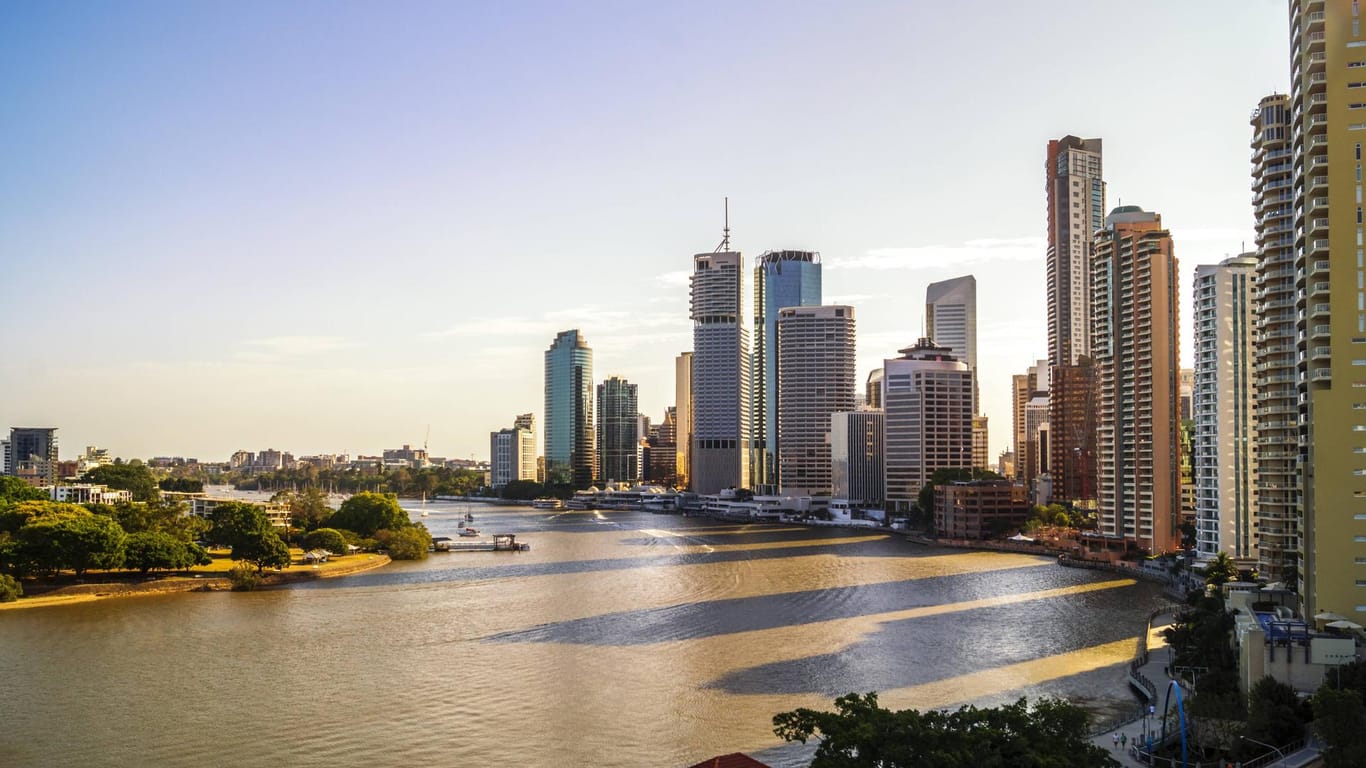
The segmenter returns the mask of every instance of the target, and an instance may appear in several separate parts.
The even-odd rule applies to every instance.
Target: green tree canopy
[[[500,490],[501,498],[513,500],[531,500],[545,495],[545,487],[540,483],[529,480],[513,480],[504,485]]]
[[[14,578],[6,574],[0,574],[0,602],[12,602],[18,600],[23,594],[22,585]]]
[[[288,567],[292,562],[289,548],[274,531],[266,530],[241,537],[232,545],[232,560],[239,560],[255,565],[258,573],[267,567]]]
[[[82,476],[81,481],[102,484],[114,489],[126,490],[130,492],[134,501],[152,501],[159,498],[158,484],[148,467],[140,462],[124,464],[114,464],[95,467]]]
[[[323,525],[334,512],[327,504],[327,497],[319,488],[310,486],[298,492],[288,491],[280,500],[287,505],[290,511],[290,523],[294,527],[312,531]]]
[[[1210,585],[1219,586],[1238,579],[1239,573],[1237,566],[1226,552],[1221,551],[1216,554],[1214,559],[1209,562],[1205,568],[1205,582]]]
[[[204,482],[202,480],[186,477],[173,477],[160,480],[158,486],[160,490],[165,491],[193,493],[199,493],[203,492]]]
[[[1305,724],[1312,716],[1312,712],[1301,702],[1291,686],[1268,676],[1254,684],[1248,693],[1248,707],[1247,730],[1256,739],[1275,745],[1283,745],[1303,738]]]
[[[124,547],[124,565],[138,570],[144,575],[153,570],[172,570],[187,569],[208,559],[203,549],[194,544],[185,542],[168,533],[157,531],[144,531],[128,535]]]
[[[335,555],[345,555],[348,551],[348,543],[344,535],[338,530],[330,528],[319,528],[308,533],[303,537],[302,544],[305,550],[323,549]]]
[[[424,525],[416,525],[394,530],[382,530],[377,533],[377,537],[393,560],[419,560],[427,558],[432,540]]]
[[[329,520],[330,527],[352,531],[364,537],[372,537],[381,529],[397,530],[411,526],[411,521],[407,513],[399,507],[396,495],[363,492],[352,496],[342,503],[339,509]]]
[[[1336,690],[1325,684],[1312,698],[1315,730],[1326,746],[1323,755],[1325,768],[1358,768],[1366,764],[1366,740],[1361,737],[1366,731],[1366,707],[1359,692],[1351,689]]]
[[[209,539],[215,543],[235,548],[239,542],[254,538],[272,530],[271,522],[262,507],[244,502],[225,502],[219,504],[212,512],[210,518],[212,526],[209,532]]]
[[[1104,749],[1090,743],[1087,733],[1089,716],[1084,710],[1061,700],[1043,699],[1029,707],[1024,699],[1003,707],[982,709],[966,706],[952,712],[905,710],[893,711],[879,707],[876,693],[844,695],[835,701],[836,713],[801,708],[774,716],[774,733],[786,741],[806,743],[809,738],[820,737],[811,768],[1085,768],[1120,765]]]
[[[68,504],[76,511],[35,517],[20,529],[16,537],[17,550],[20,559],[35,570],[52,574],[63,569],[73,570],[78,578],[91,568],[117,568],[122,564],[125,533],[114,520]]]
[[[0,503],[7,502],[15,502],[35,500],[45,500],[50,498],[47,493],[29,484],[18,477],[0,475]]]

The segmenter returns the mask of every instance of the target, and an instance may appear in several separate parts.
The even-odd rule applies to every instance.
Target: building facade
[[[1100,533],[1153,554],[1180,548],[1180,452],[1178,430],[1178,288],[1177,265],[1169,233],[1162,228],[1160,216],[1132,205],[1114,209],[1095,238],[1092,282],[1093,338],[1098,383],[1097,496]],[[1052,438],[1056,444],[1060,438],[1054,424]]]
[[[587,488],[596,477],[596,436],[594,424],[593,352],[580,332],[576,329],[561,332],[544,354],[545,379],[544,441],[546,482],[554,484],[568,483],[578,488]]]
[[[515,480],[537,481],[537,456],[533,413],[517,415],[513,427],[491,433],[490,468],[490,485],[496,490]]]
[[[958,359],[968,365],[976,381],[977,374],[976,339],[976,281],[974,276],[967,275],[947,280],[931,283],[926,290],[926,334],[932,342],[947,349]],[[974,414],[978,413],[976,384],[974,384]]]
[[[750,402],[753,449],[750,483],[757,492],[772,492],[777,485],[778,451],[777,423],[778,399],[777,327],[780,312],[783,308],[820,306],[822,299],[820,254],[815,252],[785,250],[765,252],[759,259],[754,271],[754,339]]]
[[[641,439],[637,386],[618,376],[611,376],[597,386],[597,418],[599,461],[599,479],[606,481],[631,482],[639,479],[639,444]]]
[[[673,473],[676,487],[690,488],[691,452],[693,434],[692,425],[692,352],[682,352],[675,360],[675,468]]]
[[[831,464],[831,416],[836,412],[853,411],[856,405],[855,314],[852,306],[783,307],[776,325],[777,393],[777,454],[779,462],[776,480],[783,494],[829,496],[832,491]]]
[[[1296,316],[1297,276],[1304,265],[1295,250],[1291,112],[1288,95],[1274,94],[1262,99],[1252,117],[1252,184],[1258,263],[1254,301],[1256,342],[1254,349],[1256,370],[1255,393],[1258,486],[1256,504],[1256,526],[1259,575],[1273,582],[1293,584],[1298,580],[1300,494],[1301,411],[1299,389],[1304,377],[1298,362],[1300,348]]]
[[[1358,3],[1345,0],[1291,0],[1290,5],[1291,90],[1290,97],[1293,202],[1291,212],[1297,283],[1294,301],[1298,361],[1295,380],[1299,386],[1299,439],[1279,446],[1282,451],[1297,451],[1300,464],[1301,491],[1293,525],[1282,528],[1280,548],[1294,559],[1280,570],[1285,583],[1298,591],[1306,617],[1329,610],[1366,624],[1366,448],[1366,296],[1366,224],[1363,215],[1362,147],[1366,140],[1366,99],[1361,96],[1366,68],[1366,42]],[[1264,293],[1261,299],[1268,313],[1276,311],[1276,297]]]
[[[935,486],[935,534],[949,538],[980,540],[998,537],[1009,530],[1026,524],[1031,507],[1025,487],[1006,480],[942,483]]]
[[[912,347],[902,350],[901,358],[884,360],[883,372],[885,494],[888,512],[908,512],[916,503],[919,492],[937,469],[970,467],[972,447],[972,374],[967,365],[925,337]]]
[[[691,369],[691,414],[693,433],[690,477],[691,489],[700,494],[714,494],[728,488],[745,488],[749,486],[750,421],[749,396],[750,357],[748,332],[743,321],[743,256],[735,250],[696,254],[691,279],[691,313],[694,345]]]
[[[1091,355],[1091,324],[1093,233],[1104,227],[1105,201],[1101,140],[1068,136],[1049,142],[1046,159],[1048,332],[1050,374],[1049,395],[1050,477],[1053,497],[1089,506],[1095,497],[1096,455],[1094,449],[1096,418],[1094,393],[1084,387],[1096,384]]]
[[[6,443],[4,461],[6,474],[22,477],[31,482],[42,485],[54,485],[57,479],[58,441],[55,428],[35,428],[13,427]]]
[[[830,453],[832,484],[832,498],[844,499],[857,504],[875,505],[881,503],[885,498],[884,455],[884,413],[876,409],[861,409],[853,412],[839,412],[832,414],[830,432]]]
[[[1254,349],[1253,314],[1257,259],[1255,254],[1244,254],[1216,264],[1196,267],[1194,285],[1194,371],[1192,405],[1194,423],[1192,464],[1195,486],[1196,556],[1208,560],[1221,551],[1234,558],[1247,559],[1256,557],[1256,540],[1253,523],[1256,504]]]

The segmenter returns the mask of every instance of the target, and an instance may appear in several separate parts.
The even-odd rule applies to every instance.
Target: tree
[[[380,529],[398,530],[412,525],[407,513],[400,508],[395,495],[363,492],[354,495],[344,501],[338,510],[329,520],[330,527],[353,531],[363,537],[372,537]]]
[[[255,565],[259,575],[266,567],[279,568],[288,567],[291,563],[291,556],[289,548],[276,533],[270,530],[264,530],[243,537],[233,544],[231,556],[233,560],[239,560]]]
[[[21,556],[37,570],[52,574],[62,569],[72,569],[79,579],[90,568],[117,568],[122,564],[125,533],[114,520],[76,507],[77,512],[36,517],[20,529],[16,538]]]
[[[163,491],[194,493],[199,493],[203,492],[204,481],[186,477],[173,477],[162,479],[158,484],[159,489]]]
[[[217,505],[210,516],[212,527],[209,533],[210,540],[218,544],[236,548],[239,542],[254,540],[262,534],[271,531],[271,522],[262,507],[244,502],[225,502]]]
[[[317,529],[333,514],[333,510],[327,505],[327,497],[318,487],[307,487],[302,491],[290,493],[285,501],[290,510],[292,526],[307,530]]]
[[[348,551],[348,546],[346,538],[340,531],[330,528],[320,528],[310,532],[303,537],[302,544],[305,550],[323,549],[335,555],[345,555]]]
[[[48,494],[17,477],[11,476],[0,476],[0,503],[39,500],[45,500],[49,498]]]
[[[528,500],[537,498],[545,494],[545,490],[543,484],[530,480],[512,480],[500,488],[500,498],[512,500]]]
[[[102,484],[114,489],[126,490],[130,492],[134,501],[153,501],[159,498],[158,483],[147,466],[137,461],[126,464],[116,464],[100,466],[91,469],[81,478],[83,482]]]
[[[786,741],[804,743],[819,733],[820,739],[811,768],[1005,768],[1014,766],[1060,768],[1120,765],[1102,748],[1090,743],[1087,732],[1089,716],[1084,710],[1061,700],[1043,699],[1029,707],[1024,699],[1003,707],[982,709],[965,706],[953,712],[905,710],[893,711],[879,707],[876,693],[844,695],[835,701],[836,713],[802,708],[773,717],[774,733]]]
[[[1248,693],[1248,706],[1247,731],[1253,738],[1275,745],[1283,745],[1303,738],[1305,724],[1312,714],[1299,700],[1293,688],[1289,685],[1267,676],[1252,686]]]
[[[1362,701],[1361,694],[1351,689],[1336,690],[1324,684],[1311,699],[1314,715],[1314,729],[1326,745],[1323,755],[1325,768],[1345,768],[1366,765],[1366,741],[1360,737],[1366,727],[1366,705]]]
[[[128,535],[124,547],[124,562],[126,566],[139,570],[145,576],[150,570],[172,570],[189,568],[199,561],[202,548],[195,547],[198,551],[191,550],[192,545],[182,541],[167,533],[156,531],[144,531]]]
[[[381,543],[387,550],[390,557],[395,560],[421,560],[427,558],[432,541],[431,537],[424,526],[417,525],[395,530],[387,530],[378,532],[378,536]]]
[[[0,574],[0,603],[7,602],[13,602],[23,595],[22,585],[14,578],[6,574]]]
[[[1205,580],[1208,585],[1221,586],[1238,578],[1238,568],[1226,552],[1220,551],[1210,563],[1205,567]]]

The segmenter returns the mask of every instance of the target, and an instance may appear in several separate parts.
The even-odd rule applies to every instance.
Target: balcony
[[[1316,281],[1310,285],[1310,296],[1326,296],[1329,292],[1330,283],[1324,281]]]
[[[1315,346],[1312,351],[1311,355],[1311,359],[1320,360],[1326,360],[1331,358],[1331,346]]]
[[[1310,327],[1310,339],[1317,341],[1321,340],[1326,341],[1331,340],[1331,326],[1327,324],[1316,324]]]
[[[1328,176],[1324,174],[1309,177],[1306,187],[1310,192],[1317,191],[1321,189],[1326,190],[1328,183]]]
[[[1330,262],[1325,259],[1312,261],[1310,264],[1309,277],[1327,277],[1329,273],[1329,268]]]
[[[1331,381],[1332,375],[1330,368],[1325,367],[1316,369],[1312,372],[1311,379],[1313,382],[1320,383]]]

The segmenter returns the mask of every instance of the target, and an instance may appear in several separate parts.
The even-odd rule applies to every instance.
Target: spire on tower
[[[729,243],[728,203],[728,196],[723,198],[724,211],[723,238],[720,244],[717,248],[715,252],[724,252],[730,250]]]

